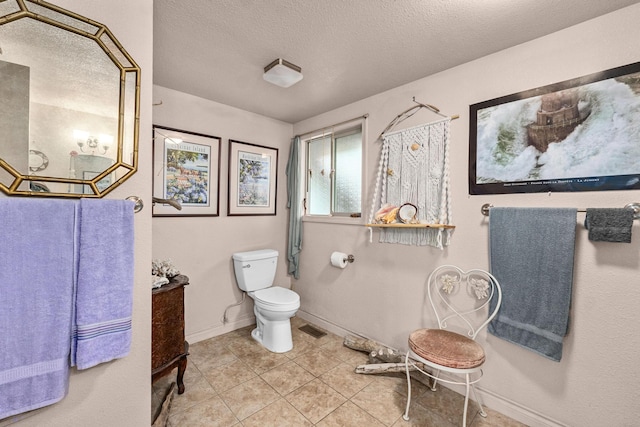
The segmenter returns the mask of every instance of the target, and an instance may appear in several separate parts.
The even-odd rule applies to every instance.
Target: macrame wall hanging
[[[449,244],[453,231],[451,205],[449,190],[449,136],[450,122],[455,117],[447,117],[443,120],[381,135],[383,143],[368,226],[380,229],[380,242],[422,246],[428,245],[442,249]],[[435,107],[418,104],[431,109]]]

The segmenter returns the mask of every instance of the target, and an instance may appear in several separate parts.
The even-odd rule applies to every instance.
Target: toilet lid
[[[299,295],[291,290],[281,287],[274,286],[268,288],[262,289],[254,292],[253,295],[254,299],[266,304],[285,305],[299,303]]]

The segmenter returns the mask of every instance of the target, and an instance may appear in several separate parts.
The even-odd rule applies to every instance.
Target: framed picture
[[[229,164],[228,215],[276,215],[276,197],[278,149],[233,140],[229,140]]]
[[[153,125],[153,197],[176,201],[181,206],[180,210],[168,203],[154,203],[153,210],[153,216],[219,216],[219,195],[221,139],[218,137]]]
[[[565,192],[640,189],[640,83],[640,62],[475,104],[470,106],[469,194],[492,194],[542,192]]]

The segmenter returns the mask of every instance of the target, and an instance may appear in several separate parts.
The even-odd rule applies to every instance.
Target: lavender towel
[[[0,419],[55,403],[65,397],[68,391],[70,342],[72,326],[72,306],[73,302],[75,201],[69,200],[60,200],[24,198],[0,198],[0,300],[2,304],[0,311]]]
[[[572,290],[576,220],[577,209],[563,208],[490,208],[490,253],[491,271],[501,285],[503,294],[502,305],[497,315],[489,325],[488,330],[491,334],[524,347],[555,361],[559,361],[562,357],[563,339],[568,332],[569,314]]]
[[[102,363],[126,356],[130,351],[133,283],[133,246],[134,240],[133,217],[133,202],[125,200],[97,199],[82,198],[80,202],[79,227],[79,257],[76,295],[74,339],[72,345],[72,364],[79,369],[86,369]]]
[[[632,228],[634,217],[634,210],[627,208],[589,208],[586,210],[585,227],[589,230],[588,235],[589,240],[594,241],[631,243]]]

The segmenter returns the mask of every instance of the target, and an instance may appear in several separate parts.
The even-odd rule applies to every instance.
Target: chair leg
[[[436,370],[434,376],[433,374],[432,382],[431,391],[435,392],[436,390],[436,386],[438,378],[439,378],[440,370]]]
[[[465,398],[464,402],[463,415],[462,427],[466,427],[466,422],[468,405],[469,395],[470,382],[470,378],[469,374],[465,374],[466,383]]]
[[[474,385],[472,383],[471,387],[474,395],[474,397],[478,405],[480,410],[479,415],[480,415],[484,418],[488,417],[487,416],[487,413],[484,411],[483,404],[479,397],[477,393]]]
[[[408,389],[407,394],[407,401],[405,413],[404,412],[403,418],[405,421],[409,421],[409,409],[411,401],[411,383],[409,367],[409,352],[405,357],[405,368],[407,380],[407,385]]]

